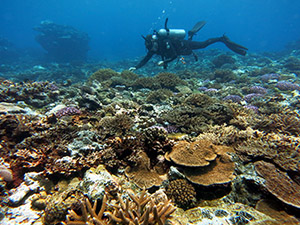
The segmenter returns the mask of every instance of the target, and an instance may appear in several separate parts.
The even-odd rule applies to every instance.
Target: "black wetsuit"
[[[159,38],[154,41],[158,44],[155,50],[151,49],[149,50],[148,48],[148,52],[147,54],[140,62],[136,67],[136,69],[138,69],[145,65],[152,57],[154,54],[159,55],[162,57],[163,64],[164,68],[167,68],[167,64],[177,58],[178,56],[183,55],[189,55],[194,54],[195,57],[197,61],[197,56],[195,55],[192,50],[200,49],[205,48],[210,45],[217,42],[223,42],[223,41],[222,37],[218,38],[212,38],[202,42],[197,41],[185,40],[169,38]]]

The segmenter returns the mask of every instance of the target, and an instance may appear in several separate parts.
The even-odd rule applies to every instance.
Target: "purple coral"
[[[249,109],[253,111],[257,114],[258,114],[259,110],[258,112],[259,108],[257,106],[251,105],[248,105],[244,106],[244,108]]]
[[[179,131],[177,127],[173,125],[167,125],[165,128],[168,134],[174,133],[178,133]]]
[[[267,89],[263,87],[259,86],[251,86],[249,90],[253,93],[262,94],[263,95],[267,93]]]
[[[261,76],[261,80],[265,82],[268,82],[270,80],[278,80],[280,79],[280,75],[276,73],[268,73],[270,74],[265,74]]]
[[[298,90],[298,91],[300,90],[300,86],[297,84],[291,82],[285,81],[281,81],[277,83],[276,86],[276,87],[282,91],[289,91]]]
[[[220,90],[213,88],[208,88],[210,89],[206,89],[205,92],[214,93],[218,92]]]
[[[199,87],[198,90],[201,91],[205,91],[209,88],[202,86],[204,87]]]
[[[55,116],[59,118],[65,116],[69,116],[74,115],[81,114],[81,111],[78,109],[74,107],[65,107],[61,109],[56,112]]]
[[[231,101],[237,103],[239,103],[242,99],[243,98],[238,95],[229,95],[223,98],[223,100],[227,101]]]
[[[250,102],[254,100],[255,99],[263,97],[263,95],[261,94],[256,93],[252,93],[244,96],[244,100],[247,102]]]

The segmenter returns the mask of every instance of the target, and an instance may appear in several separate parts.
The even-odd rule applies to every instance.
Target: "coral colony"
[[[21,64],[17,66],[4,62],[0,67],[0,224],[146,224],[227,224],[231,225],[250,224],[299,224],[300,206],[300,157],[299,78],[300,70],[297,59],[283,54],[274,58],[260,54],[242,57],[221,51],[209,50],[198,54],[204,59],[195,62],[187,61],[187,65],[170,64],[167,71],[154,67],[151,63],[139,70],[137,74],[126,70],[134,61],[71,64],[62,62],[66,59],[63,55],[56,56],[57,52],[76,53],[76,59],[85,59],[89,39],[87,35],[71,27],[58,25],[49,21],[44,21],[37,28],[37,40],[46,50],[50,58],[59,57],[60,61],[31,66]],[[5,46],[7,60],[17,56],[9,41],[0,39],[0,55]],[[299,50],[293,53],[300,57]],[[61,40],[62,35],[67,37]]]

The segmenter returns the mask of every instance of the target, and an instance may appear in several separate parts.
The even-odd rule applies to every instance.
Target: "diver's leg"
[[[205,48],[208,46],[217,42],[222,42],[222,38],[211,38],[205,41],[199,42],[201,41],[186,41],[185,45],[186,45],[191,49],[193,50]]]
[[[241,55],[246,55],[248,49],[245,47],[235,43],[231,41],[230,40],[227,36],[223,35],[222,37],[216,38],[211,38],[207,40],[202,42],[194,41],[186,41],[185,45],[189,47],[189,48],[193,50],[198,49],[206,48],[208,46],[217,42],[221,42],[225,44],[229,49]]]

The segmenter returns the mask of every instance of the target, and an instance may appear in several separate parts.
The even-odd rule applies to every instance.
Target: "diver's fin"
[[[246,55],[248,48],[245,47],[236,43],[232,42],[227,36],[223,35],[223,37],[221,37],[222,42],[231,50],[241,55]]]
[[[199,21],[201,22],[197,22],[192,29],[193,30],[188,31],[188,40],[192,40],[193,36],[206,24],[206,21]]]

